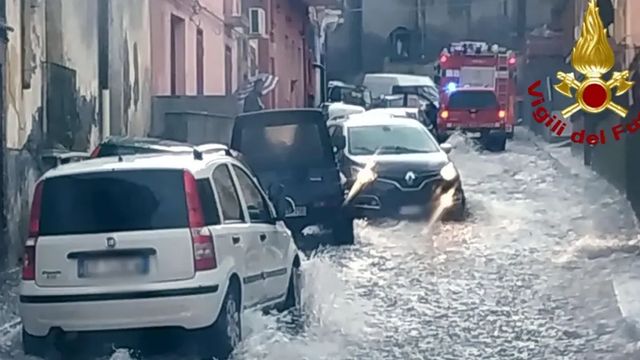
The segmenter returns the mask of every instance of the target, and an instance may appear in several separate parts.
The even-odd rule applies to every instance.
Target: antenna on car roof
[[[195,160],[202,160],[203,158],[203,153],[197,149],[195,147],[193,150],[193,156]]]

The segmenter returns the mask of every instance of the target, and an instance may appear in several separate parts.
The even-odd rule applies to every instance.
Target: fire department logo
[[[619,96],[627,92],[632,86],[634,82],[628,81],[630,71],[615,72],[608,81],[603,80],[602,76],[613,68],[615,60],[613,51],[609,44],[607,37],[607,32],[600,17],[598,8],[595,0],[590,0],[583,22],[580,36],[573,48],[571,58],[572,66],[575,70],[584,75],[585,79],[581,82],[575,78],[574,73],[557,72],[557,77],[560,83],[553,86],[557,91],[565,96],[573,98],[572,89],[576,90],[576,103],[561,111],[565,119],[580,110],[590,113],[600,113],[607,108],[622,117],[626,116],[628,110],[612,101],[612,89],[616,89],[615,95]]]
[[[415,173],[411,171],[408,171],[405,176],[405,180],[408,185],[413,185],[414,181],[415,181],[416,177]]]

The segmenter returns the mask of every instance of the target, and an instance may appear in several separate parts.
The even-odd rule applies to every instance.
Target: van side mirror
[[[269,199],[273,205],[276,213],[276,220],[283,220],[286,216],[288,209],[288,203],[284,195],[284,185],[280,184],[273,184],[269,187],[268,194]]]
[[[442,143],[441,142],[440,147],[445,153],[449,154],[452,150],[453,148],[451,144],[447,143]]]
[[[346,140],[345,136],[341,135],[337,135],[339,136],[335,136],[333,140],[333,144],[336,149],[336,151],[341,151],[345,149],[346,145]]]

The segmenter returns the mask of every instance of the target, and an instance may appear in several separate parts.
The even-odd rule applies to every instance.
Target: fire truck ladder
[[[507,102],[509,89],[508,85],[509,79],[509,67],[508,69],[509,54],[504,53],[500,53],[498,56],[498,62],[496,74],[496,94],[500,102],[501,108],[506,109],[508,105]]]

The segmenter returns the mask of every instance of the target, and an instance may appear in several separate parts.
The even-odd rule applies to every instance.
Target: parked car
[[[363,187],[353,199],[351,203],[360,217],[409,217],[430,215],[440,199],[439,195],[454,189],[453,204],[445,213],[445,218],[453,220],[464,220],[466,211],[466,201],[460,177],[455,166],[446,154],[452,149],[448,143],[440,145],[427,129],[420,122],[410,118],[403,118],[386,114],[366,113],[352,116],[345,120],[328,124],[333,141],[338,144],[347,143],[346,147],[337,155],[341,171],[347,180],[347,187],[353,187],[362,171],[375,171],[375,178],[370,176],[372,182]]]
[[[44,174],[37,183],[32,205],[29,233],[25,248],[19,302],[24,353],[45,357],[55,345],[67,349],[66,334],[76,334],[78,343],[91,333],[103,334],[125,332],[127,341],[139,338],[131,335],[152,330],[178,330],[187,340],[194,342],[200,356],[225,359],[242,338],[241,313],[246,309],[276,307],[280,310],[300,306],[300,258],[292,237],[283,222],[285,208],[273,206],[250,170],[237,160],[222,153],[204,154],[196,152],[187,154],[122,155],[63,165]]]
[[[308,227],[316,227],[329,233],[332,245],[354,244],[353,216],[348,209],[343,207],[344,193],[325,120],[321,111],[314,109],[291,109],[289,110],[270,110],[241,115],[236,120],[232,135],[231,148],[241,153],[243,158],[255,171],[264,188],[269,189],[275,184],[283,184],[286,198],[294,211],[286,216],[285,222],[292,231],[300,246],[305,247],[313,242],[302,233]]]

